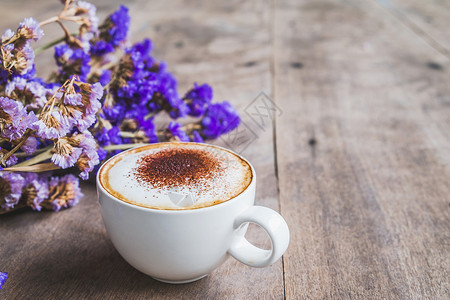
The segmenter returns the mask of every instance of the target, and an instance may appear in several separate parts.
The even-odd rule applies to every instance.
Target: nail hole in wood
[[[290,65],[292,68],[301,69],[303,66],[304,65],[300,62],[291,62]]]
[[[246,67],[251,67],[257,64],[257,62],[255,61],[251,61],[247,62],[243,65]]]
[[[435,62],[428,62],[427,64],[428,68],[435,70],[441,70],[443,69],[442,65],[439,64]]]

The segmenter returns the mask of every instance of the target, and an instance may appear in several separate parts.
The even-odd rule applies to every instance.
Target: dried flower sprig
[[[238,113],[228,102],[213,103],[213,89],[207,84],[195,85],[181,97],[178,91],[177,81],[165,63],[152,56],[153,43],[148,39],[131,45],[128,40],[130,18],[127,7],[122,6],[99,25],[95,6],[85,1],[65,0],[61,13],[40,23],[29,17],[20,23],[16,31],[6,30],[1,39],[0,54],[0,214],[24,207],[30,207],[35,210],[48,209],[57,210],[75,205],[82,196],[77,175],[86,180],[100,163],[110,155],[137,145],[162,141],[189,141],[202,142],[209,139],[214,139],[236,128],[240,121]],[[35,55],[53,47],[56,69],[47,80],[37,77],[34,63]],[[45,34],[41,27],[51,23],[57,23],[65,36],[35,50],[30,46]],[[160,115],[165,115],[172,120],[158,129],[156,118]],[[78,25],[78,33],[70,33],[65,22],[72,22]],[[178,121],[189,116],[190,123]],[[67,170],[62,176],[60,170]]]

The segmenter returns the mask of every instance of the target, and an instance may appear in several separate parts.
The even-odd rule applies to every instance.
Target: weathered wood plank
[[[9,272],[9,278],[0,294],[0,298],[15,299],[24,299],[32,297],[36,299],[262,299],[282,299],[284,295],[282,261],[278,262],[269,268],[261,269],[250,268],[231,259],[208,277],[192,284],[176,286],[159,283],[135,270],[124,261],[114,249],[103,227],[94,186],[85,183],[82,190],[86,195],[78,206],[58,213],[46,212],[41,213],[25,212],[0,217],[0,270]],[[271,123],[269,119],[264,128],[258,128],[243,111],[262,90],[271,93],[269,2],[249,1],[242,3],[217,2],[213,3],[174,1],[142,1],[128,3],[132,19],[132,40],[136,41],[149,36],[155,43],[155,57],[165,60],[180,81],[180,90],[190,87],[195,79],[198,83],[209,82],[214,88],[216,102],[227,99],[237,106],[243,115],[245,124],[252,128],[257,137],[247,133],[244,137],[250,139],[251,146],[245,149],[231,140],[233,136],[225,137],[216,143],[229,146],[247,157],[254,166],[258,175],[257,194],[257,203],[278,210]],[[10,2],[8,6],[8,20],[0,21],[1,27],[12,26],[26,16],[38,14],[27,8],[26,15],[19,14],[22,4]],[[248,238],[264,248],[270,246],[264,233],[254,228]],[[95,1],[100,10],[111,12],[118,6],[119,1]],[[52,1],[38,1],[42,9],[37,11],[47,16],[51,14],[45,7],[55,10]]]
[[[449,297],[450,241],[449,195],[450,189],[449,133],[450,115],[448,78],[450,65],[447,59],[432,49],[383,8],[371,1],[275,1],[275,84],[274,95],[276,102],[286,113],[276,119],[276,143],[280,190],[281,211],[290,225],[293,240],[284,258],[287,299],[441,299]],[[427,66],[430,60],[443,66],[439,70]]]
[[[377,0],[377,2],[389,11],[423,40],[438,51],[450,58],[450,34],[447,29],[450,25],[450,3],[447,1],[432,0],[428,1],[407,0]]]

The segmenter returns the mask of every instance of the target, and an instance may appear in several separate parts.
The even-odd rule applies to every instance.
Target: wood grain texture
[[[378,3],[390,12],[421,39],[442,54],[446,56],[450,59],[450,33],[447,29],[450,25],[450,4],[448,1],[434,0],[426,1],[412,0],[377,0]]]
[[[275,64],[275,100],[287,113],[276,119],[276,142],[281,210],[291,228],[292,242],[284,258],[287,299],[442,299],[449,297],[450,241],[449,195],[450,187],[449,135],[450,115],[448,78],[450,64],[446,58],[427,45],[390,13],[373,1],[275,1]],[[428,66],[430,60],[443,66],[438,70]]]
[[[135,0],[127,2],[132,18],[132,40],[137,41],[145,37],[153,38],[155,57],[165,60],[180,81],[180,92],[189,87],[193,81],[210,83],[214,88],[216,101],[227,99],[237,106],[243,117],[243,124],[239,132],[215,142],[241,152],[254,166],[258,175],[257,203],[280,211],[291,228],[291,243],[282,261],[264,269],[249,268],[231,259],[206,278],[191,284],[176,286],[160,283],[135,270],[122,259],[109,240],[102,223],[94,185],[83,183],[84,198],[78,206],[58,213],[24,211],[0,217],[0,271],[9,272],[9,278],[0,293],[0,299],[337,299],[448,299],[450,295],[450,121],[450,65],[448,52],[448,3],[441,1],[365,0],[271,1],[153,1]],[[54,0],[34,1],[2,1],[0,28],[15,27],[24,17],[33,16],[44,20],[59,9]],[[119,6],[121,1],[94,1],[102,18]],[[270,247],[264,233],[253,226],[248,238],[261,247]],[[44,75],[53,60],[48,52],[40,61],[38,67]],[[262,106],[260,90],[268,95],[262,98],[273,110],[271,115]],[[51,40],[55,28],[50,27],[45,41]]]
[[[160,283],[135,270],[122,259],[109,240],[103,226],[94,185],[87,183],[81,188],[85,195],[78,206],[58,213],[46,212],[36,213],[29,211],[0,217],[0,270],[10,273],[8,279],[0,293],[0,299],[215,299],[284,299],[282,260],[265,269],[250,268],[230,258],[224,265],[202,280],[187,285],[172,285]],[[243,117],[245,131],[239,131],[240,141],[235,140],[234,133],[222,138],[214,143],[226,146],[244,155],[254,166],[258,175],[256,204],[278,209],[277,187],[274,165],[272,126],[269,120],[264,128],[259,128],[244,112],[261,90],[271,93],[270,59],[271,55],[269,2],[249,1],[242,3],[217,2],[208,4],[197,1],[128,1],[132,21],[131,38],[134,42],[148,36],[153,40],[155,57],[164,60],[179,80],[180,91],[184,91],[196,81],[200,83],[207,82],[213,86],[215,101],[228,100],[237,106]],[[43,19],[57,12],[58,7],[53,0],[48,0],[26,6],[22,1],[7,4],[8,18],[0,21],[1,27],[13,27],[25,17],[32,15],[39,19]],[[271,245],[263,231],[252,226],[248,238],[259,246],[267,248]],[[117,8],[120,1],[94,1],[103,17]],[[251,143],[251,147],[243,148],[242,141]],[[51,53],[46,59],[51,65]],[[41,63],[40,68],[45,68],[47,63]]]

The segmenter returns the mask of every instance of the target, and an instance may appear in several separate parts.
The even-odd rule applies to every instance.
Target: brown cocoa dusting
[[[213,176],[217,176],[222,171],[220,161],[207,152],[197,149],[175,148],[166,149],[141,157],[137,162],[138,167],[133,170],[134,175],[141,184],[149,184],[154,188],[170,188],[180,186],[189,186],[196,185],[209,179]]]

